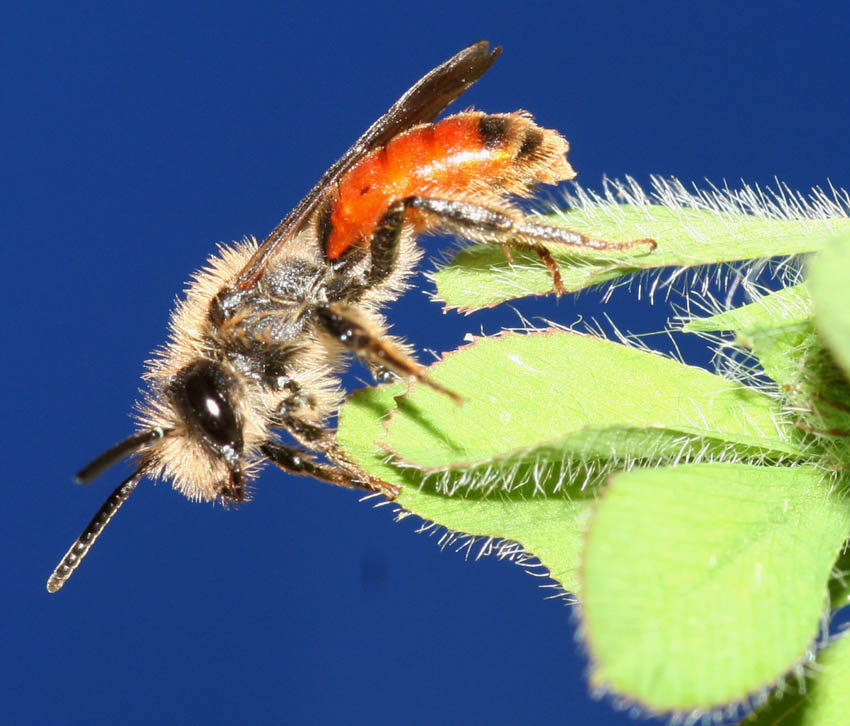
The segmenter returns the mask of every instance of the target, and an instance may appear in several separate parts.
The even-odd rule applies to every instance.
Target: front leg
[[[332,432],[321,424],[323,417],[318,410],[316,397],[307,391],[296,380],[288,379],[282,388],[288,393],[280,403],[274,417],[274,426],[285,429],[300,443],[312,450],[327,452],[331,451],[335,445]]]
[[[391,500],[396,499],[400,491],[399,487],[362,473],[356,472],[338,465],[329,465],[315,461],[310,454],[303,450],[274,442],[268,442],[259,447],[267,459],[288,473],[311,476],[322,481],[343,487],[363,489],[370,492],[382,494]]]

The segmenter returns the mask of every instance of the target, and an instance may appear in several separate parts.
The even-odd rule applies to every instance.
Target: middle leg
[[[402,377],[413,377],[437,391],[447,395],[459,404],[463,401],[460,396],[437,383],[427,375],[424,368],[391,339],[365,320],[359,312],[354,308],[336,303],[315,307],[316,318],[322,330],[369,365],[387,369]]]

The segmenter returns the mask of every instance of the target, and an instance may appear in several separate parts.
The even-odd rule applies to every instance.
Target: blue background
[[[0,215],[2,219],[4,484],[0,672],[4,720],[9,723],[561,723],[626,724],[630,717],[587,695],[585,656],[576,636],[575,614],[517,567],[488,558],[475,563],[394,521],[389,511],[358,503],[358,495],[268,469],[257,484],[254,501],[236,511],[192,504],[162,485],[142,485],[65,589],[53,597],[43,590],[47,575],[119,478],[116,471],[86,489],[70,483],[78,466],[130,431],[129,413],[144,358],[162,341],[173,298],[217,242],[267,233],[340,153],[417,78],[462,47],[483,37],[506,47],[502,59],[461,102],[490,111],[531,110],[543,125],[560,128],[573,144],[571,159],[585,185],[597,186],[602,176],[673,174],[686,181],[771,183],[775,174],[800,190],[828,182],[849,187],[848,6],[811,3],[502,3],[309,3],[29,3],[1,11]],[[451,350],[468,331],[494,331],[517,320],[510,310],[464,317],[443,313],[419,289],[394,306],[390,318],[420,349]],[[596,294],[573,299],[521,302],[520,311],[568,323],[600,311]],[[619,293],[607,310],[624,329],[658,329],[664,313]]]

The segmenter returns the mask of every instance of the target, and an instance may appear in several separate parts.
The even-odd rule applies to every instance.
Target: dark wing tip
[[[472,44],[462,51],[457,55],[469,53],[472,55],[477,55],[488,58],[491,64],[499,57],[503,49],[503,46],[495,46],[490,52],[490,43],[486,40],[481,40]]]
[[[480,40],[457,53],[439,68],[465,68],[469,78],[463,89],[463,91],[485,74],[502,53],[502,46],[496,46],[491,51],[489,40]]]

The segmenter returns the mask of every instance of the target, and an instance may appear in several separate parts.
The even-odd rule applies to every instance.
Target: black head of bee
[[[242,429],[238,416],[230,399],[234,383],[218,363],[206,360],[197,360],[182,369],[175,378],[170,387],[169,392],[187,423],[202,436],[206,443],[219,452],[229,449],[236,453],[241,452],[243,446]]]
[[[189,428],[195,432],[212,452],[222,457],[230,473],[230,481],[223,483],[222,496],[225,500],[240,501],[245,497],[243,472],[240,459],[243,447],[242,422],[232,402],[234,388],[237,384],[226,372],[220,364],[209,360],[199,359],[184,367],[171,383],[168,392]]]

